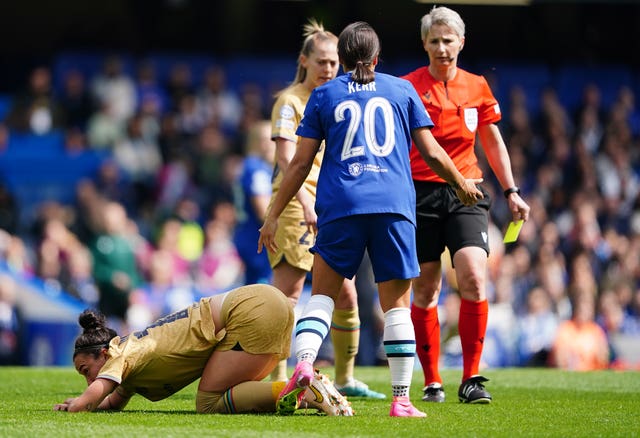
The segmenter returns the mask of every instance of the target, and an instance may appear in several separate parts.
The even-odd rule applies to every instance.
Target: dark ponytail
[[[371,67],[375,59],[380,54],[380,41],[374,29],[367,22],[356,22],[347,26],[340,34],[338,44],[338,52],[341,62],[346,70],[352,71],[352,80],[361,84],[366,84],[375,81],[375,75]]]
[[[78,321],[83,330],[82,334],[77,337],[75,342],[73,358],[79,353],[88,353],[97,357],[102,348],[108,348],[110,340],[117,336],[117,332],[106,326],[106,317],[102,314],[94,310],[86,309],[79,316]]]

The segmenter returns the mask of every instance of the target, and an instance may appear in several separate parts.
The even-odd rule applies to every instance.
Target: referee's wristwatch
[[[510,194],[515,193],[520,194],[520,189],[516,186],[506,189],[503,193],[506,199],[507,198],[508,198]]]

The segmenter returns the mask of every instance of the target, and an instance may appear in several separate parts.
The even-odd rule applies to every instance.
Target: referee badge
[[[465,123],[470,132],[475,132],[478,126],[478,113],[477,108],[464,108],[464,117]]]

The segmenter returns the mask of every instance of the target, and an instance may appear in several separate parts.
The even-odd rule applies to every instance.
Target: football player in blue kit
[[[354,277],[366,248],[370,256],[385,322],[383,340],[391,374],[392,396],[390,416],[422,417],[426,415],[414,407],[409,399],[415,352],[415,337],[410,315],[410,280],[419,274],[415,242],[415,192],[411,178],[409,155],[412,138],[428,165],[454,188],[458,197],[466,205],[473,205],[483,195],[475,186],[481,179],[465,179],[430,133],[433,124],[410,82],[374,71],[380,51],[380,42],[373,28],[365,22],[355,22],[346,27],[339,36],[338,55],[345,73],[313,90],[296,133],[300,138],[299,146],[261,228],[258,250],[276,251],[277,247],[274,238],[281,212],[300,187],[310,169],[315,155],[324,139],[326,147],[317,187],[316,210],[318,216],[316,241],[311,250],[314,254],[312,294],[296,326],[295,354],[298,363],[292,377],[278,399],[278,410],[282,413],[296,409],[313,377],[313,363],[322,342],[329,330],[336,297],[344,279]]]

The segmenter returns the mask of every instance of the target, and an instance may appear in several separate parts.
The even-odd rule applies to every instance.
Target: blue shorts
[[[341,218],[322,225],[319,229],[314,246],[310,250],[313,254],[318,254],[336,272],[349,279],[353,278],[360,265],[366,248],[370,257],[376,283],[397,279],[411,279],[419,275],[415,241],[415,226],[402,215],[394,214],[365,214]]]

